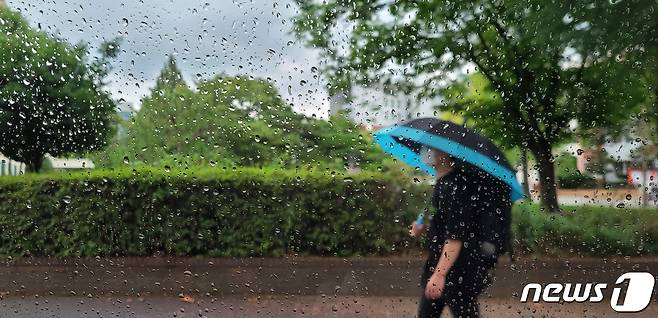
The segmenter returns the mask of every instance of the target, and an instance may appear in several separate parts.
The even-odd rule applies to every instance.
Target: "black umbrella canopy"
[[[420,118],[406,122],[400,126],[408,127],[424,131],[456,142],[464,146],[474,150],[492,159],[509,170],[513,169],[501,150],[488,138],[481,135],[473,130],[449,121],[440,120],[435,118]],[[399,137],[399,142],[406,144],[416,152],[420,151],[423,145],[410,139],[406,139],[403,137]]]
[[[503,153],[491,140],[468,128],[454,123],[433,118],[419,118],[394,126],[382,129],[375,134],[375,140],[387,152],[409,164],[418,167],[431,174],[435,174],[434,169],[423,163],[419,153],[423,147],[433,148],[447,153],[460,160],[468,163],[503,181],[512,188],[512,200],[520,199],[524,194],[517,180],[513,169]]]

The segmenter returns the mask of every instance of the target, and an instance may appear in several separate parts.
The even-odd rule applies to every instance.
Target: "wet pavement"
[[[191,303],[186,303],[175,297],[152,296],[148,297],[87,298],[83,297],[11,297],[0,300],[0,317],[31,317],[35,318],[58,317],[133,317],[137,318],[158,317],[274,317],[278,318],[291,317],[415,317],[417,298],[409,297],[375,297],[323,296],[301,296],[229,297],[218,299],[196,299]],[[617,317],[607,304],[534,304],[524,305],[513,300],[491,299],[486,298],[481,300],[482,317]],[[658,306],[655,304],[639,314],[629,314],[628,317],[639,318],[658,317]]]
[[[362,257],[348,258],[322,257],[244,258],[163,258],[158,257],[61,259],[43,258],[29,258],[0,262],[0,293],[14,296],[33,295],[113,297],[118,296],[176,296],[182,293],[215,297],[261,295],[294,295],[377,296],[416,296],[424,258],[420,255],[415,257]],[[612,285],[622,273],[633,271],[646,271],[658,276],[658,258],[569,258],[553,257],[535,258],[525,257],[512,262],[507,259],[502,259],[495,273],[496,279],[490,291],[501,298],[518,296],[527,283],[566,282],[606,282]]]
[[[422,255],[414,257],[360,258],[302,257],[225,259],[191,258],[111,258],[23,259],[0,262],[0,317],[414,317],[419,292],[419,272],[423,262]],[[521,258],[513,262],[503,260],[496,271],[495,283],[481,297],[483,317],[616,317],[609,304],[610,293],[617,277],[628,271],[646,271],[658,276],[658,258],[565,258]],[[539,303],[522,304],[519,300],[524,285],[531,282],[545,284],[549,282],[577,283],[604,282],[609,284],[604,301],[596,304],[582,303],[555,304]],[[658,317],[658,294],[655,290],[650,308],[631,317]]]
[[[624,188],[620,189],[558,189],[558,201],[560,205],[570,206],[585,205],[589,205],[615,207],[625,208],[644,207],[644,202],[643,198],[644,194],[642,190],[634,188]],[[648,195],[646,204],[650,207],[654,207],[658,206],[657,198],[651,194],[646,194]],[[539,202],[539,197],[536,196],[532,199],[536,202]]]

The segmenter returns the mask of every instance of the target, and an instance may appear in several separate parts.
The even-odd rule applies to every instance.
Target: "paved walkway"
[[[271,296],[227,297],[219,299],[195,299],[193,303],[185,303],[175,297],[154,296],[141,298],[112,297],[102,298],[70,297],[29,297],[21,298],[11,297],[0,300],[0,317],[30,317],[34,318],[59,317],[132,317],[136,318],[159,317],[220,317],[224,318],[253,317],[273,317],[277,318],[292,317],[315,317],[319,318],[330,317],[414,317],[416,313],[416,298],[408,297],[362,297],[336,296]],[[481,308],[483,317],[558,317],[562,318],[579,317],[618,317],[606,304],[541,304],[523,305],[513,300],[483,299]],[[658,305],[655,304],[642,313],[629,315],[627,317],[640,318],[658,317]]]
[[[331,258],[309,257],[222,259],[189,258],[25,259],[0,263],[0,317],[414,317],[419,292],[419,272],[424,259],[415,257],[367,258]],[[619,274],[630,271],[648,271],[658,277],[658,258],[609,258],[605,259],[523,258],[513,263],[503,261],[497,270],[495,282],[482,298],[482,310],[486,317],[615,317],[609,306],[609,287],[604,302],[597,304],[521,304],[518,299],[524,285],[530,282],[544,283],[551,282],[605,282],[612,286]],[[657,286],[651,307],[633,318],[658,317]],[[189,297],[184,302],[180,295]]]
[[[558,201],[561,206],[569,206],[588,205],[612,207],[623,208],[637,208],[644,207],[644,202],[643,197],[645,194],[641,189],[631,188],[603,189],[558,189]],[[648,193],[647,198],[646,207],[649,208],[658,206],[658,199],[654,194]],[[533,190],[531,193],[532,201],[538,204],[540,202],[539,191]]]
[[[149,295],[176,296],[180,293],[206,295],[217,297],[236,295],[273,294],[360,296],[404,296],[415,297],[418,291],[420,270],[424,261],[422,255],[414,257],[358,257],[352,258],[310,257],[256,258],[158,258],[154,257],[112,258],[21,259],[16,261],[0,262],[0,293],[11,295],[32,295],[77,296],[90,294],[95,297]],[[521,258],[512,263],[507,259],[502,260],[496,271],[496,280],[491,289],[492,294],[505,298],[519,294],[526,283],[567,282],[607,282],[611,284],[623,273],[630,271],[647,271],[658,275],[658,258],[556,258]]]

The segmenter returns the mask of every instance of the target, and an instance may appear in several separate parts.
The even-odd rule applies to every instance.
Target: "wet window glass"
[[[300,0],[162,1],[0,0],[0,263],[0,317],[601,317],[633,313],[637,317],[658,317],[658,61],[658,3],[654,0],[576,1]]]

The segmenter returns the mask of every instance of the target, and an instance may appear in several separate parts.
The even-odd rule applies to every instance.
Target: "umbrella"
[[[434,148],[479,168],[510,186],[512,202],[524,197],[523,191],[515,176],[514,171],[502,152],[492,141],[468,128],[447,121],[439,120],[435,118],[419,118],[404,123],[379,130],[374,135],[375,141],[388,153],[409,165],[417,168],[433,176],[436,174],[435,170],[423,161],[420,153],[424,147]]]

